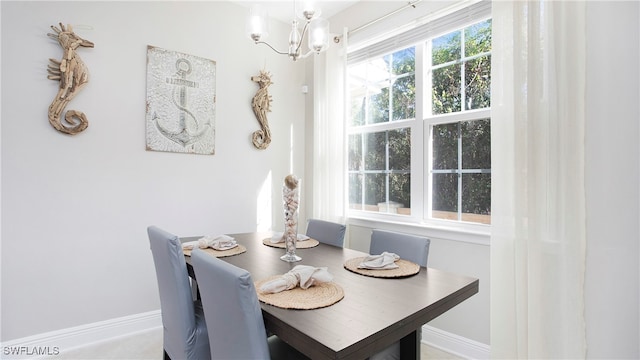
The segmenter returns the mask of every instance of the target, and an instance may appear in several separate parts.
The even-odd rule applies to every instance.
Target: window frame
[[[491,224],[478,223],[459,220],[450,220],[432,217],[433,197],[430,192],[433,182],[432,164],[433,160],[433,138],[431,134],[434,125],[485,119],[491,120],[491,108],[466,110],[462,101],[462,111],[450,113],[432,115],[432,94],[431,71],[456,62],[451,62],[432,66],[432,58],[425,58],[425,54],[432,56],[431,46],[432,40],[444,34],[458,30],[463,30],[472,25],[491,19],[490,15],[476,17],[467,23],[455,26],[440,34],[433,35],[423,39],[417,44],[399,46],[384,53],[380,57],[411,47],[415,47],[415,118],[411,120],[397,120],[376,124],[372,124],[356,127],[352,126],[350,116],[345,119],[347,137],[357,134],[395,129],[400,122],[411,130],[411,214],[407,215],[352,209],[349,202],[346,206],[348,217],[365,222],[403,224],[422,227],[473,234],[486,235],[490,233]],[[461,58],[459,62],[464,67],[464,63],[473,59],[492,54],[491,51]],[[349,169],[345,172],[347,179],[347,192],[349,189]],[[360,63],[367,60],[362,60],[349,65]],[[350,95],[347,91],[347,99],[351,100]],[[467,90],[463,86],[461,92]],[[350,156],[347,149],[346,157]]]
[[[414,73],[414,81],[416,82],[415,107],[414,118],[395,120],[391,120],[393,115],[391,110],[388,121],[379,123],[366,123],[366,118],[364,124],[355,126],[351,125],[351,119],[348,115],[345,120],[346,124],[346,128],[347,144],[351,135],[364,134],[381,132],[408,128],[410,132],[411,145],[411,159],[409,172],[411,177],[411,188],[410,192],[413,200],[414,188],[414,148],[413,144],[416,139],[415,131],[420,130],[415,128],[421,114],[418,108],[420,101],[416,101],[420,95],[422,90],[418,88],[418,83],[420,76],[416,65]],[[361,210],[351,208],[350,197],[347,195],[347,214],[351,217],[355,216],[365,218],[370,214],[377,214],[380,212]],[[415,46],[406,46],[394,50],[374,58],[375,59],[384,57],[394,53]],[[350,181],[349,177],[354,172],[347,167],[345,174],[346,174],[347,193],[349,193]],[[394,216],[409,217],[412,215],[407,215],[395,214],[386,212],[381,214]],[[349,90],[347,92],[347,99],[346,104],[350,107],[352,103]],[[392,79],[405,78],[406,74],[397,75],[391,76]],[[368,59],[363,60],[349,65],[356,65],[366,63]],[[415,60],[416,64],[418,63],[418,52],[416,45]],[[389,102],[392,98],[391,93],[392,86],[390,85],[390,90]],[[347,148],[346,154],[347,160],[349,156],[349,148]],[[388,152],[386,158],[386,165],[388,168]],[[348,76],[345,76],[345,80],[348,84]],[[367,170],[361,170],[360,173],[366,173]],[[413,212],[413,203],[410,210]]]

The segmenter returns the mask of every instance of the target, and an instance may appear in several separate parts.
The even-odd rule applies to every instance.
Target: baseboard
[[[455,334],[444,331],[428,325],[424,325],[422,329],[422,341],[430,346],[434,347],[465,359],[490,359],[490,347],[487,345]]]
[[[60,352],[101,342],[111,339],[158,328],[162,326],[161,314],[159,310],[137,314],[55,331],[9,341],[1,344],[2,353],[0,355],[1,359],[18,359],[53,358]],[[465,359],[490,359],[490,346],[426,325],[422,329],[422,342]]]
[[[114,338],[120,337],[139,332],[151,330],[162,326],[161,312],[157,310],[84,325],[31,336],[5,342],[1,344],[2,353],[0,355],[3,359],[22,359],[43,358],[57,355],[61,352]]]

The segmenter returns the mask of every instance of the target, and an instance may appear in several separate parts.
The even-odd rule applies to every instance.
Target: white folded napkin
[[[270,241],[272,243],[277,243],[284,242],[283,232],[275,232]],[[311,238],[304,234],[297,234],[297,241],[304,241],[309,239]]]
[[[365,258],[358,266],[358,268],[365,269],[394,269],[400,267],[394,262],[400,259],[400,258],[397,254],[388,252],[384,252],[379,255],[370,255]]]
[[[191,241],[183,243],[182,246],[184,250],[191,250],[197,247],[202,248],[206,248],[210,247],[216,250],[226,250],[234,248],[238,246],[234,238],[227,235],[207,235],[195,241]]]
[[[333,277],[328,271],[327,267],[316,267],[304,265],[298,265],[291,269],[290,271],[275,279],[264,283],[260,288],[260,292],[265,293],[277,293],[283,291],[292,289],[298,286],[303,289],[307,289],[313,285],[331,281]]]

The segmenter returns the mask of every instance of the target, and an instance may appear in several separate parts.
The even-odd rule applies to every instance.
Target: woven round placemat
[[[246,247],[242,245],[238,244],[238,246],[227,250],[217,250],[210,248],[203,249],[204,252],[208,253],[217,258],[226,257],[236,255],[246,252]],[[182,249],[185,256],[191,256],[191,250]]]
[[[296,242],[296,249],[305,249],[314,247],[319,245],[319,241],[311,238],[306,240]],[[273,243],[271,242],[271,238],[266,238],[262,240],[264,245],[272,247],[285,249],[285,242]]]
[[[367,257],[358,257],[346,261],[343,266],[348,270],[362,275],[380,278],[396,278],[412,276],[420,272],[420,267],[418,264],[405,260],[401,259],[394,262],[400,267],[393,269],[361,269],[357,266]]]
[[[277,275],[255,282],[258,298],[261,302],[278,307],[288,309],[311,310],[326,307],[334,304],[344,298],[344,292],[341,286],[333,282],[320,283],[305,289],[298,287],[277,293],[261,293],[259,289],[265,283],[281,276]]]

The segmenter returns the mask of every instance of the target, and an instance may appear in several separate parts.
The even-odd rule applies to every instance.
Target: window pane
[[[413,73],[415,70],[415,47],[404,49],[397,52],[393,53],[392,58],[393,56],[392,69],[392,73],[396,75],[400,75],[408,73]]]
[[[350,207],[358,210],[389,212],[396,213],[399,207],[401,214],[410,214],[410,171],[411,159],[410,128],[401,128],[401,129],[372,133],[349,135],[349,172],[349,191]],[[362,152],[358,150],[362,138],[365,143],[365,149],[364,174],[354,172],[361,170],[358,158]],[[364,190],[364,208],[361,204],[363,188]],[[391,205],[388,207],[377,205],[381,203],[385,203]]]
[[[432,174],[433,184],[432,191],[433,195],[432,202],[432,208],[433,212],[439,211],[444,212],[453,212],[457,214],[458,206],[458,175],[454,173],[450,174]],[[432,217],[439,217],[441,218],[446,215],[437,216],[435,212]]]
[[[349,199],[351,206],[358,205],[362,203],[362,194],[363,174],[355,174],[351,173],[353,174],[349,174]]]
[[[455,64],[441,68],[432,70],[433,82],[433,88],[432,95],[433,99],[432,110],[433,114],[441,114],[461,111],[461,64]]]
[[[451,123],[449,124],[434,125],[432,130],[433,134],[433,140],[432,144],[433,148],[433,161],[432,168],[437,170],[452,169],[458,169],[458,123]]]
[[[351,104],[351,126],[359,126],[365,124],[365,96],[355,96],[354,97],[352,93]]]
[[[389,120],[389,87],[383,87],[380,92],[370,95],[369,99],[369,103],[368,110],[369,110],[367,122],[368,124],[386,122]]]
[[[483,56],[469,61],[465,63],[465,90],[466,94],[465,109],[469,110],[472,109],[486,108],[490,107],[490,103],[491,63],[490,56]]]
[[[491,169],[491,148],[490,125],[489,119],[483,120],[468,121],[461,123],[462,145],[462,164],[464,169]]]
[[[490,19],[465,28],[465,55],[468,57],[491,51],[491,37],[492,39],[491,27],[492,21]]]
[[[401,129],[388,131],[389,143],[389,170],[410,170],[411,152],[410,128],[405,128]]]
[[[385,132],[378,132],[376,133],[371,133],[363,134],[365,141],[365,170],[385,170],[386,158],[386,136]]]
[[[415,118],[415,77],[412,73],[411,75],[399,78],[393,83],[392,91],[393,91],[392,109],[393,113],[393,120],[402,120]]]
[[[349,135],[349,147],[348,166],[348,170],[352,171],[357,170],[363,170],[362,157],[362,135],[360,134]]]
[[[411,204],[410,189],[410,174],[390,174],[390,191],[389,189],[390,197],[390,201],[396,202],[403,205],[400,206],[400,208],[406,208],[407,210],[401,212],[404,214],[410,214],[409,209]]]
[[[463,220],[485,223],[490,223],[491,201],[491,174],[462,174],[462,206]]]
[[[441,36],[432,40],[432,65],[437,65],[457,60],[461,58],[461,43],[460,39],[461,35],[461,31],[456,31],[451,33]]]
[[[386,176],[383,174],[365,174],[365,204],[369,205],[373,205],[377,206],[378,203],[386,201]]]

